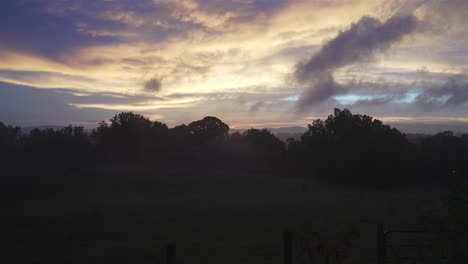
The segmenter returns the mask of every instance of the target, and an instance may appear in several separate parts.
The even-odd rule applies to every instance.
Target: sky
[[[155,0],[2,0],[0,5],[0,122],[23,126],[76,124],[89,127],[122,111],[132,111],[172,126],[215,115],[234,128],[303,126],[318,118],[323,118],[332,113],[334,108],[348,108],[354,113],[367,114],[412,132],[437,128],[468,131],[468,27],[466,21],[468,1],[464,0]]]

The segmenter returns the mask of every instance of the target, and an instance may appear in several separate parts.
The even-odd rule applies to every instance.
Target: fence
[[[157,250],[158,254],[156,259],[154,259],[154,263],[159,264],[176,264],[176,259],[177,261],[176,254],[176,245],[174,244],[168,244],[164,245],[161,245]]]
[[[350,242],[353,238],[354,234],[350,233],[337,243],[329,243],[324,240],[318,232],[314,232],[308,236],[288,229],[283,231],[283,264],[290,264],[335,264],[342,263],[348,256],[352,246]]]
[[[174,244],[168,244],[166,247],[166,255],[165,253],[166,259],[166,264],[176,264],[176,245]]]
[[[358,237],[349,236],[343,239],[344,243],[338,244],[327,244],[322,241],[319,234],[313,234],[308,236],[291,230],[283,230],[283,264],[335,264],[344,263],[346,258],[365,257],[356,255],[363,253],[376,252],[372,250],[376,241],[377,254],[371,253],[366,258],[370,263],[385,264],[410,264],[443,263],[447,259],[446,255],[438,245],[435,232],[431,229],[388,229],[382,224],[377,224],[377,240],[370,239],[360,245],[365,249],[360,251],[355,248],[351,248],[346,241],[358,240]],[[376,232],[369,230],[370,234]],[[355,241],[352,244],[356,245]]]
[[[395,263],[402,264],[406,263],[413,264],[438,263],[443,263],[443,254],[439,254],[441,249],[436,246],[436,236],[432,229],[426,229],[422,228],[418,229],[386,229],[383,223],[377,224],[377,256],[378,264],[391,264]]]

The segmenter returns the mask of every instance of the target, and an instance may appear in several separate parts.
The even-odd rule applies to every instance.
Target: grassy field
[[[83,174],[88,183],[84,189],[56,198],[35,198],[13,204],[7,218],[6,236],[9,240],[9,256],[19,263],[161,263],[162,244],[173,243],[177,245],[178,263],[258,263],[282,263],[282,232],[286,227],[308,236],[317,231],[330,245],[342,243],[342,235],[352,229],[357,235],[352,238],[352,246],[346,263],[375,263],[375,231],[377,222],[384,221],[387,225],[398,227],[417,226],[424,222],[428,215],[437,205],[444,192],[432,186],[414,186],[395,190],[359,189],[320,184],[313,181],[284,176],[275,176],[258,173],[238,172],[228,172],[220,170],[182,169],[141,169],[137,170],[119,167]]]

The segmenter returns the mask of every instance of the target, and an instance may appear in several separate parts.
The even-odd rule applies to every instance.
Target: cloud
[[[416,99],[416,103],[421,106],[433,108],[434,107],[449,107],[460,106],[465,105],[468,101],[468,82],[459,81],[454,78],[450,78],[447,82],[442,85],[433,85],[422,92]]]
[[[395,99],[390,96],[386,97],[378,98],[365,99],[359,100],[354,103],[353,102],[353,107],[370,107],[381,106],[389,103],[392,102],[392,99]]]
[[[319,103],[324,100],[328,99],[334,95],[344,91],[345,87],[337,83],[330,72],[320,72],[315,74],[314,78],[310,80],[310,84],[312,85],[313,89],[308,89],[303,93],[298,102],[301,108],[309,105]]]
[[[299,63],[296,68],[295,77],[298,81],[305,81],[311,77],[313,73],[333,70],[348,65],[366,61],[372,59],[375,53],[383,51],[387,49],[394,43],[398,41],[404,36],[413,31],[417,25],[417,18],[411,15],[405,16],[396,16],[391,18],[382,24],[379,20],[369,17],[363,17],[356,23],[352,24],[348,30],[343,31],[335,38],[330,41],[321,48],[319,52],[312,56],[308,61]]]
[[[299,101],[299,109],[303,110],[307,107],[328,99],[332,96],[341,93],[346,85],[341,85],[335,81],[333,74],[338,68],[350,65],[369,61],[374,59],[375,54],[389,49],[391,45],[399,41],[406,35],[412,32],[417,28],[418,22],[417,18],[412,15],[399,15],[389,18],[384,24],[375,18],[367,17],[363,17],[357,22],[352,24],[349,29],[339,33],[338,36],[328,42],[315,54],[311,58],[296,65],[293,75],[294,80],[299,84],[308,87],[302,96]]]
[[[154,78],[149,80],[144,84],[144,90],[149,91],[156,92],[160,91],[162,83],[161,84],[161,80]]]
[[[98,121],[107,119],[116,113],[105,109],[77,109],[71,106],[69,102],[106,102],[113,101],[117,98],[113,98],[109,95],[75,96],[71,91],[65,90],[38,89],[33,87],[0,82],[0,121],[11,124],[23,126],[46,125],[60,125],[73,124],[89,126],[95,126]],[[130,99],[116,99],[130,101]]]
[[[466,15],[468,11],[468,2],[465,0],[444,0],[442,1],[425,1],[425,4],[420,7],[418,11],[419,14],[433,29],[442,34],[448,31],[457,31],[466,32]]]
[[[74,48],[95,45],[103,45],[112,43],[117,39],[111,36],[87,36],[79,32],[76,25],[84,17],[80,15],[69,16],[51,15],[47,10],[47,5],[39,1],[33,1],[29,0],[21,1],[8,1],[2,1],[2,6],[0,9],[0,49],[19,50],[44,56],[57,58],[64,54],[65,52]],[[87,23],[92,24],[101,24],[101,22],[92,18],[87,18]],[[46,1],[49,4],[53,1]]]
[[[265,103],[261,101],[257,102],[250,107],[249,110],[251,112],[257,112],[266,105],[265,104]]]
[[[53,84],[65,83],[72,84],[77,87],[80,83],[90,83],[95,82],[95,79],[83,76],[59,73],[60,72],[36,71],[28,71],[6,70],[0,69],[0,81],[13,82],[31,84],[36,84],[43,83],[47,82],[48,84],[55,83]]]
[[[466,116],[465,84],[462,78],[457,78],[456,84],[445,83],[449,74],[468,74],[466,45],[468,33],[465,21],[468,5],[466,0],[394,0],[384,1],[352,0],[232,0],[228,1],[210,0],[114,0],[102,1],[80,0],[5,0],[0,10],[0,81],[30,86],[36,88],[52,88],[60,90],[40,92],[66,102],[65,108],[69,108],[70,104],[81,107],[81,111],[97,108],[115,111],[122,110],[158,115],[174,124],[195,119],[215,113],[227,117],[231,125],[252,123],[301,122],[302,115],[294,111],[296,107],[304,110],[314,106],[307,115],[327,114],[335,107],[351,107],[368,114],[403,116],[424,115],[430,111],[431,115]],[[15,103],[3,98],[2,102],[21,111],[23,103]],[[391,48],[392,56],[386,56],[385,61],[378,61],[381,54]],[[398,46],[394,45],[410,34],[412,40]],[[284,78],[292,77],[293,83],[284,86]],[[145,87],[153,78],[163,86],[155,84]],[[49,120],[55,120],[54,114],[51,110]],[[423,66],[427,66],[426,71],[417,73]]]

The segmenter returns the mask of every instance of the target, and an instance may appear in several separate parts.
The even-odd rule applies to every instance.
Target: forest
[[[65,171],[77,171],[92,167],[105,166],[109,163],[130,163],[136,166],[192,168],[211,168],[240,169],[275,172],[295,177],[305,177],[333,183],[360,186],[390,186],[394,184],[412,184],[420,182],[453,183],[466,174],[468,163],[468,134],[456,135],[450,131],[444,131],[434,135],[422,136],[415,142],[409,142],[405,134],[367,115],[353,114],[347,109],[335,109],[333,114],[324,120],[318,119],[309,124],[308,129],[299,140],[290,138],[283,142],[266,129],[249,129],[243,132],[229,133],[229,126],[216,117],[208,116],[200,120],[170,128],[165,124],[131,112],[123,112],[114,116],[110,120],[100,122],[98,127],[88,133],[83,127],[72,125],[58,129],[35,129],[27,133],[22,133],[21,128],[7,125],[0,122],[1,159],[7,172],[17,175],[41,172]],[[2,181],[15,180],[9,177]]]

